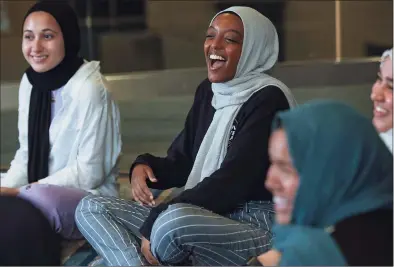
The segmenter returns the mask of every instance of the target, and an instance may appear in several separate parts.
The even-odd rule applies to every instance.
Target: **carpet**
[[[80,240],[78,241],[67,241],[64,243],[68,243],[63,246],[62,261],[62,265],[65,266],[88,266],[97,256],[97,254],[93,248],[84,240]]]

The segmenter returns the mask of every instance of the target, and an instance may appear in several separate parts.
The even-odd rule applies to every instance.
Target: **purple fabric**
[[[76,208],[81,199],[89,194],[89,192],[79,189],[43,184],[31,184],[20,188],[20,194],[17,196],[28,201],[42,211],[49,221],[54,230],[64,238],[69,239],[79,239],[83,238],[82,234],[79,231],[75,223],[74,217]]]

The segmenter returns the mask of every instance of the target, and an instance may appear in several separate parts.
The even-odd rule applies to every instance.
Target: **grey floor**
[[[120,166],[123,171],[127,171],[132,162],[138,154],[149,152],[158,155],[164,155],[169,145],[176,135],[183,127],[184,120],[193,100],[193,95],[175,95],[168,97],[156,97],[123,101],[122,99],[131,99],[128,97],[117,96],[122,119],[123,154],[120,162]],[[370,118],[372,113],[372,105],[369,99],[371,84],[351,86],[344,87],[298,88],[292,89],[298,101],[301,104],[309,100],[319,98],[327,98],[341,100],[348,103]],[[7,167],[12,159],[18,146],[17,133],[17,110],[1,112],[0,117],[0,158],[0,164]],[[125,96],[128,94],[127,90],[124,91]]]

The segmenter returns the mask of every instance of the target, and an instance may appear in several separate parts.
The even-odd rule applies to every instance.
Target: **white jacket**
[[[392,154],[393,152],[393,129],[391,129],[385,132],[381,133],[380,132],[380,136]]]
[[[96,61],[91,62],[85,62],[64,87],[61,93],[63,105],[52,121],[49,132],[50,140],[49,176],[40,180],[38,183],[77,188],[101,195],[117,195],[116,179],[119,171],[117,165],[121,150],[120,118],[119,111],[108,90],[107,82],[100,72],[100,64]],[[0,185],[6,187],[18,187],[28,184],[27,172],[28,158],[28,120],[30,96],[32,87],[25,74],[22,78],[19,90],[19,104],[18,113],[19,147],[7,173],[0,181]]]

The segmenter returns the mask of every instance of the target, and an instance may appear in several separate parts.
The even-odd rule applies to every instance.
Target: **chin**
[[[228,81],[232,79],[229,79],[220,75],[217,75],[208,73],[208,80],[212,83],[223,83]]]
[[[276,214],[276,218],[275,219],[277,224],[285,225],[290,223],[290,217],[286,215],[284,215]]]
[[[221,83],[222,81],[223,80],[215,77],[209,77],[208,75],[208,80],[212,83]]]
[[[384,132],[388,131],[389,129],[393,128],[393,125],[391,124],[385,123],[385,122],[378,119],[373,118],[375,119],[373,119],[373,124],[377,130],[377,131],[381,133]]]
[[[49,71],[51,68],[46,66],[36,66],[32,65],[30,66],[34,69],[33,70],[39,73],[41,73]]]

